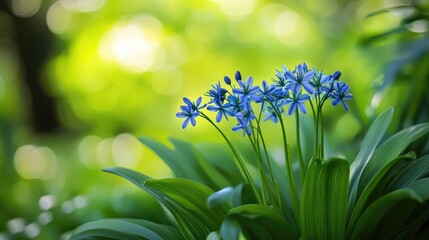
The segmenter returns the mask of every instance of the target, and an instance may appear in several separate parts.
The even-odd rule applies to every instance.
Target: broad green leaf
[[[227,209],[224,205],[213,208],[209,208],[206,204],[206,200],[214,191],[207,187],[192,180],[176,178],[155,180],[135,171],[128,169],[115,167],[117,168],[109,168],[104,170],[124,177],[153,196],[162,204],[167,208],[174,218],[183,236],[187,239],[203,239],[212,231],[218,230],[224,217],[226,216]]]
[[[389,187],[390,192],[391,191],[408,186],[408,185],[416,180],[424,174],[429,168],[429,155],[427,155],[413,161],[396,176],[392,181]]]
[[[194,180],[200,182],[205,183],[205,178],[199,174],[203,171],[199,167],[197,161],[193,152],[191,144],[186,142],[175,139],[170,140],[173,144],[175,148],[171,149],[159,142],[147,137],[143,137],[138,139],[157,154],[172,170],[176,177],[186,178]]]
[[[174,227],[155,223],[145,220],[129,219],[104,219],[102,220],[98,220],[87,223],[80,226],[73,231],[71,239],[74,240],[84,239],[101,238],[128,239],[143,239],[141,238],[152,240],[175,239],[182,239],[177,228]]]
[[[391,175],[395,176],[396,171],[400,170],[404,165],[404,163],[410,160],[410,157],[404,156],[395,159],[384,166],[374,177],[366,187],[363,192],[360,196],[356,204],[353,209],[350,219],[347,231],[347,235],[351,235],[351,231],[361,215],[370,204],[380,197],[384,195],[387,191],[388,186],[391,181]]]
[[[421,204],[427,204],[429,199],[429,178],[425,178],[412,183],[408,188],[400,189],[389,193],[380,198],[368,207],[359,219],[356,225],[351,231],[350,239],[388,239],[400,233],[394,230],[401,230],[408,223],[408,219],[417,206],[421,206]],[[427,214],[426,217],[423,221],[428,220]],[[420,224],[422,222],[416,222],[416,224]]]
[[[220,230],[220,235],[221,239],[233,240],[237,240],[239,238],[240,232],[240,226],[237,220],[230,218],[226,217],[222,223]]]
[[[327,161],[321,160],[312,160],[309,165],[303,187],[300,209],[300,223],[301,234],[306,237],[319,240],[326,239],[344,239],[346,226],[348,190],[349,170],[349,162],[345,160],[333,158]]]
[[[365,166],[368,162],[372,156],[378,144],[385,132],[387,128],[392,120],[393,114],[393,108],[389,108],[378,116],[371,125],[365,136],[363,141],[359,152],[355,159],[351,165],[350,170],[350,177],[349,200],[349,209],[351,209],[354,205],[357,199],[357,193],[359,181],[360,178]]]
[[[102,170],[104,171],[115,174],[122,177],[126,179],[140,188],[146,191],[148,190],[141,184],[148,179],[150,179],[151,178],[139,172],[129,169],[121,167],[112,167],[110,168],[106,168]]]
[[[237,185],[239,186],[231,187],[227,187],[220,190],[216,192],[209,196],[207,200],[207,205],[210,207],[215,207],[222,204],[227,204],[230,206],[235,207],[246,204],[255,203],[256,200],[248,185],[242,184]]]
[[[215,186],[215,189],[218,189],[226,187],[232,185],[232,183],[221,173],[203,157],[203,155],[197,151],[195,151],[196,159],[197,159],[197,163],[201,168],[203,172],[211,183],[210,186]]]
[[[394,159],[405,150],[407,146],[416,140],[420,138],[429,132],[429,123],[424,123],[413,126],[403,130],[397,133],[391,137],[379,146],[374,153],[373,157],[371,159],[365,167],[361,177],[359,181],[358,196],[368,184],[377,172],[386,164]]]
[[[144,187],[148,188],[153,195],[170,211],[176,220],[181,231],[186,239],[204,239],[211,232],[219,229],[223,219],[226,216],[227,208],[224,204],[210,209],[206,204],[207,199],[214,191],[203,185],[188,179],[173,178],[171,179],[162,179],[156,180],[152,179],[144,181]]]
[[[157,154],[171,169],[176,177],[191,179],[207,186],[213,189],[219,189],[231,185],[236,185],[244,181],[240,174],[236,174],[238,170],[234,163],[230,150],[223,145],[217,144],[206,144],[194,145],[188,142],[173,138],[169,140],[173,145],[172,149],[150,138],[143,137],[139,140]]]
[[[248,204],[231,209],[228,213],[227,217],[222,225],[220,233],[223,239],[237,239],[239,235],[240,230],[247,239],[299,239],[299,232],[293,227],[291,223],[286,220],[280,210],[272,207],[256,204]]]
[[[221,238],[219,234],[220,233],[213,231],[215,232],[211,232],[207,237],[206,240],[221,240]]]

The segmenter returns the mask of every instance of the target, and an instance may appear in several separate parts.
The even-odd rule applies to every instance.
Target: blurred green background
[[[343,81],[349,82],[354,97],[350,112],[328,106],[325,115],[332,154],[340,154],[352,160],[365,130],[375,115],[389,106],[395,106],[395,120],[390,132],[428,119],[429,93],[429,40],[428,1],[394,0],[324,0],[320,1],[302,0],[279,1],[259,0],[157,0],[152,1],[130,0],[4,0],[0,5],[0,239],[68,239],[68,232],[84,222],[105,217],[144,217],[160,222],[167,220],[156,211],[161,211],[155,201],[124,181],[101,171],[102,167],[115,166],[130,167],[156,178],[171,176],[171,172],[154,153],[139,143],[137,136],[148,136],[167,143],[170,136],[195,142],[199,141],[222,142],[215,131],[206,123],[199,121],[196,128],[181,130],[181,120],[174,117],[185,95],[195,100],[226,75],[232,76],[239,69],[244,77],[252,75],[256,82],[272,79],[284,63],[291,68],[303,61],[330,74],[340,69]],[[274,152],[280,145],[275,126],[266,123],[270,147]],[[228,130],[234,123],[226,123],[221,126],[236,141],[241,140],[241,135]],[[293,131],[293,119],[289,130]]]

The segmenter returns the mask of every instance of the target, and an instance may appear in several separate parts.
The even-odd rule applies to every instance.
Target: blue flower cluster
[[[185,105],[180,106],[181,111],[175,115],[180,118],[186,118],[181,126],[185,129],[190,121],[194,127],[196,123],[195,118],[199,116],[208,117],[200,110],[207,106],[207,110],[216,112],[216,122],[220,122],[223,118],[234,117],[238,123],[232,130],[237,131],[242,131],[244,136],[252,134],[253,128],[252,121],[256,119],[255,112],[253,108],[255,104],[259,104],[261,112],[265,112],[265,116],[264,120],[271,120],[276,123],[284,112],[284,107],[288,105],[288,115],[292,115],[298,110],[304,114],[307,112],[305,102],[309,101],[314,111],[313,105],[320,109],[327,99],[331,99],[333,105],[337,105],[341,102],[347,112],[348,107],[345,101],[352,99],[352,95],[349,91],[349,86],[345,83],[339,80],[341,73],[338,71],[332,74],[325,75],[320,71],[316,69],[310,70],[307,64],[303,63],[298,65],[294,70],[289,70],[285,65],[281,70],[277,70],[276,79],[270,84],[265,81],[262,81],[261,87],[253,85],[253,78],[249,76],[243,81],[241,74],[238,70],[234,77],[238,86],[234,85],[228,76],[223,77],[225,84],[229,86],[230,90],[222,87],[220,82],[214,85],[206,94],[210,99],[207,104],[200,105],[202,101],[200,96],[195,102],[191,102],[188,98],[184,98]]]

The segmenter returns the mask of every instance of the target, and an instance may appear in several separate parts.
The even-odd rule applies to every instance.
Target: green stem
[[[288,178],[288,182],[289,186],[292,196],[292,203],[296,220],[298,223],[299,211],[299,201],[296,189],[296,186],[294,176],[292,163],[289,152],[288,147],[286,133],[283,120],[280,111],[276,110],[277,113],[280,121],[282,132],[283,138],[284,152],[285,156],[286,168]]]
[[[316,114],[316,118],[314,126],[315,136],[315,143],[314,141],[315,147],[314,145],[315,149],[314,157],[317,159],[319,158],[319,111],[317,110]]]
[[[258,150],[257,141],[256,139],[252,140],[251,136],[248,136],[257,158],[258,164],[258,168],[260,176],[261,185],[262,197],[263,205],[268,206],[267,195],[268,185],[264,169],[260,153],[260,150]]]
[[[239,168],[247,183],[250,184],[251,188],[253,191],[257,199],[258,203],[262,204],[262,200],[258,190],[257,189],[253,180],[243,160],[235,147],[217,125],[208,117],[203,113],[200,112],[200,116],[207,120],[215,127],[225,140],[232,151],[234,156],[237,161]]]
[[[314,158],[317,158],[318,140],[318,122],[317,115],[318,115],[311,100],[310,99],[310,103],[312,110],[313,114],[314,130]]]
[[[301,177],[301,178],[302,183],[305,178],[306,171],[302,153],[300,135],[300,131],[299,116],[299,112],[297,111],[295,111],[296,124],[296,128],[297,144],[299,161]]]
[[[322,160],[324,157],[324,134],[323,123],[322,108],[320,108],[320,115],[319,113],[320,117],[320,156]]]
[[[281,206],[280,199],[276,199],[279,194],[280,193],[276,193],[275,194],[276,190],[274,187],[274,178],[272,169],[271,165],[271,161],[268,153],[260,124],[260,119],[257,119],[258,134],[260,137],[266,160],[270,178],[271,180],[271,185],[273,189],[269,188],[269,194],[273,202],[276,203],[275,205],[279,207]]]

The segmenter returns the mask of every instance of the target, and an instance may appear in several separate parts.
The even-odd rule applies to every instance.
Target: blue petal
[[[195,118],[190,118],[191,122],[191,123],[194,127],[196,125],[196,121]]]
[[[306,82],[310,81],[311,77],[312,79],[314,75],[314,71],[310,71],[306,73],[305,73],[302,81],[305,82]]]
[[[332,105],[336,106],[337,105],[339,104],[341,100],[339,99],[334,99],[332,103]]]
[[[223,116],[222,111],[219,111],[216,116],[216,121],[219,122],[222,120],[222,114]]]
[[[182,112],[178,112],[177,114],[176,112],[176,117],[181,118],[183,118],[188,117]]]
[[[285,76],[290,79],[296,81],[297,81],[295,76],[292,72],[288,71],[286,73],[285,71]]]
[[[290,105],[290,106],[288,110],[288,115],[292,115],[296,110],[296,104],[298,103],[294,102]]]
[[[306,109],[304,105],[302,103],[298,102],[297,105],[299,109],[302,113],[306,114]]]
[[[189,122],[190,118],[189,118],[185,119],[186,120],[182,123],[182,127],[184,130],[187,126]]]
[[[342,103],[346,111],[348,111],[348,105],[344,102],[346,101],[341,100]]]

